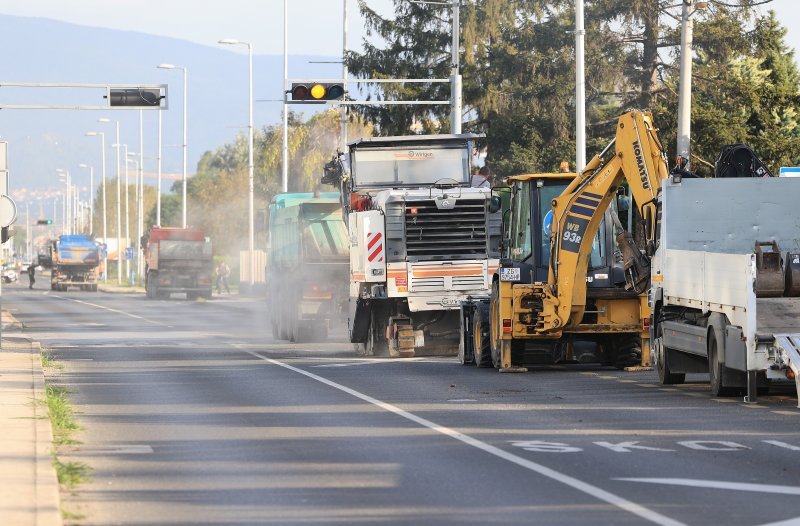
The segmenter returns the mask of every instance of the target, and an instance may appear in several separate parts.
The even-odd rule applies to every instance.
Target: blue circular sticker
[[[543,232],[546,238],[549,238],[551,230],[553,219],[553,211],[551,210],[545,214],[543,221]]]

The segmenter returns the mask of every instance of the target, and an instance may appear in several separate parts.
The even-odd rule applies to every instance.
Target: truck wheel
[[[612,363],[615,368],[622,370],[628,367],[637,366],[641,364],[641,358],[642,354],[641,345],[641,337],[636,334],[623,334],[611,338],[612,356],[613,361]]]
[[[491,336],[491,324],[489,306],[482,303],[477,305],[473,319],[473,349],[474,355],[473,360],[476,366],[482,368],[486,368],[493,367],[490,338]]]
[[[488,323],[489,352],[485,353],[489,356],[489,363],[486,367],[492,366],[499,369],[502,364],[501,350],[502,346],[502,335],[499,320],[500,320],[499,307],[499,282],[494,282],[492,288],[490,299],[490,303],[486,312],[486,319]]]
[[[726,397],[738,395],[738,389],[725,385],[723,380],[723,376],[725,367],[719,360],[719,350],[714,331],[712,329],[709,334],[708,343],[708,358],[711,394],[716,397]]]
[[[96,284],[92,284],[94,285],[90,285],[90,291],[93,292],[98,292],[98,285]]]
[[[384,310],[374,305],[370,318],[370,325],[366,347],[366,354],[369,356],[389,356],[389,352],[388,341],[385,336],[385,331],[388,319],[384,314]]]
[[[657,332],[657,336],[653,344],[653,351],[656,357],[659,379],[662,385],[670,385],[685,383],[685,373],[672,373],[669,367],[669,355],[675,351],[665,347],[663,344],[663,328],[659,323]]]

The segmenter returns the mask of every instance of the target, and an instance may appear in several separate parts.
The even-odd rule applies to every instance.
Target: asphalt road
[[[297,346],[271,340],[263,302],[226,296],[208,301],[148,301],[141,295],[74,292],[58,293],[4,285],[2,302],[25,326],[25,331],[51,350],[64,369],[51,371],[50,380],[68,387],[83,430],[76,436],[82,443],[61,451],[62,460],[79,460],[92,466],[92,480],[64,499],[66,509],[83,514],[80,524],[172,525],[177,524],[676,524],[709,525],[800,524],[800,414],[792,389],[776,389],[753,406],[736,399],[714,399],[708,392],[707,377],[695,374],[685,386],[662,388],[653,372],[630,373],[587,366],[541,368],[525,374],[506,374],[462,366],[453,358],[398,360],[359,359],[342,339]]]

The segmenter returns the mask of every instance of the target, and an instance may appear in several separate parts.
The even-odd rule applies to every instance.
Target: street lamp
[[[122,285],[121,244],[121,175],[120,154],[119,149],[120,145],[119,134],[119,121],[106,118],[99,118],[97,122],[106,123],[114,122],[116,125],[116,143],[115,143],[117,158],[117,279],[118,285]]]
[[[682,24],[679,93],[677,148],[678,163],[686,170],[690,170],[691,161],[690,154],[691,108],[692,45],[693,37],[693,23],[692,16],[699,10],[707,8],[709,2],[692,0],[683,0],[681,20]]]
[[[249,277],[250,293],[252,293],[255,281],[254,278],[255,260],[254,243],[254,162],[253,158],[254,142],[253,111],[253,87],[252,46],[249,42],[244,42],[233,39],[223,39],[218,41],[220,44],[229,45],[243,45],[247,47],[248,55],[248,110],[249,114],[248,127],[248,227],[249,243],[248,247],[249,261]]]
[[[93,224],[94,202],[94,171],[93,166],[84,163],[80,163],[80,168],[88,168],[90,171],[90,190],[89,213],[90,218],[89,225],[89,234],[92,235],[93,233]]]
[[[64,202],[63,229],[65,234],[72,234],[72,210],[71,187],[71,178],[68,170],[58,168],[56,171],[59,177],[63,177],[66,184],[66,190]]]
[[[171,64],[163,63],[156,67],[163,69],[178,69],[183,71],[183,143],[182,145],[183,155],[182,199],[182,224],[183,228],[187,228],[187,86],[188,68]]]
[[[143,233],[143,209],[144,192],[143,185],[144,181],[143,172],[143,158],[140,152],[130,152],[126,155],[133,157],[139,156],[139,160],[129,158],[128,162],[134,163],[137,175],[137,181],[136,185],[137,197],[136,199],[137,203],[137,235],[134,245],[136,248],[136,271],[137,275],[140,280],[144,270],[142,265],[141,250],[141,240]]]
[[[124,194],[125,204],[125,228],[126,250],[130,242],[129,221],[129,183],[128,160],[128,144],[121,144],[124,151],[125,167],[125,190]],[[130,275],[130,263],[128,258],[126,256],[126,270],[125,268],[126,275],[126,279],[128,279]]]
[[[103,233],[103,243],[107,246],[108,242],[107,233],[107,212],[106,189],[106,168],[105,149],[104,132],[95,132],[94,131],[85,133],[85,136],[99,136],[101,139],[101,153],[102,175],[102,205],[103,209],[102,213]],[[103,273],[107,273],[107,251],[104,251]]]

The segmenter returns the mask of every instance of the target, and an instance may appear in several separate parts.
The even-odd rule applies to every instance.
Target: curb
[[[41,362],[41,344],[22,334],[0,338],[0,346],[3,350],[22,354],[27,351],[30,361],[32,399],[30,404],[32,408],[32,419],[34,423],[33,468],[32,472],[34,492],[35,526],[63,526],[61,512],[60,488],[53,462],[53,434],[47,408],[41,402],[46,399],[46,385]],[[6,311],[2,311],[2,329],[21,328],[22,324],[12,315]]]

